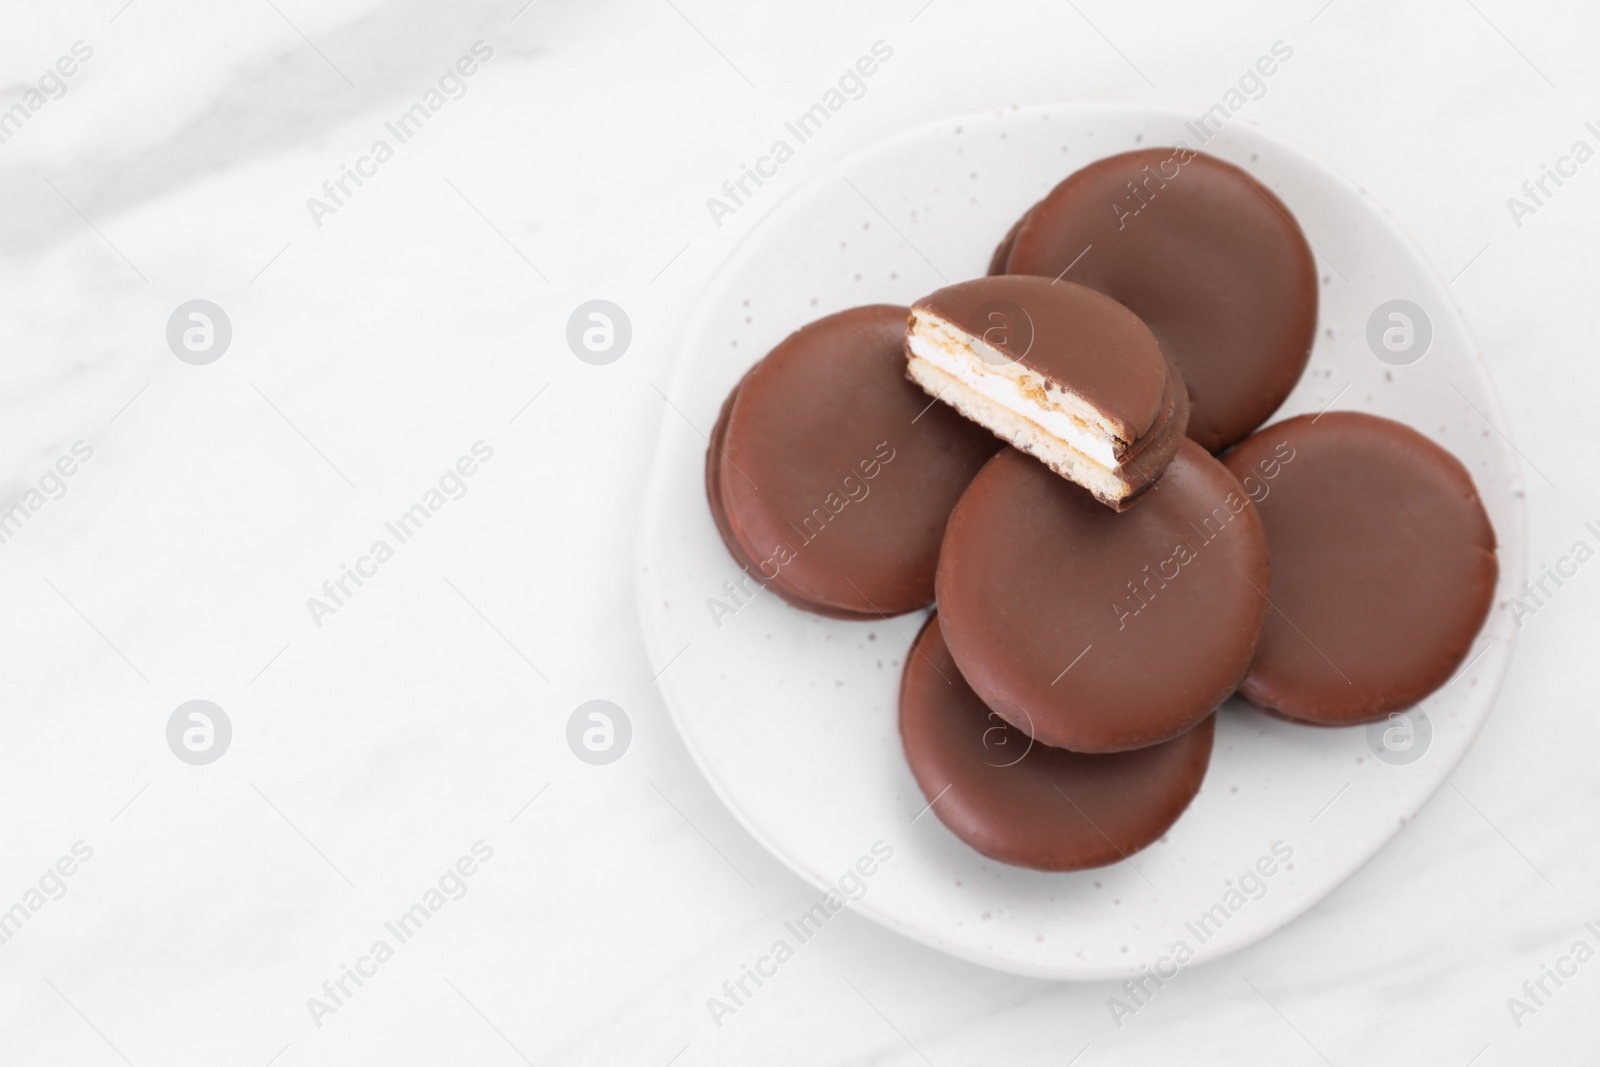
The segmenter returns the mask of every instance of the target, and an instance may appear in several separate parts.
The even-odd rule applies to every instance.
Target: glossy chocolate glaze
[[[918,635],[904,671],[900,699],[900,731],[908,763],[934,813],[956,836],[990,859],[1045,871],[1070,871],[1115,863],[1156,841],[1176,821],[1199,790],[1207,770],[1213,744],[1214,716],[1206,717],[1183,734],[1164,743],[1127,752],[1097,755],[1075,753],[1039,744],[992,713],[967,684],[947,649],[936,614]]]
[[[1463,662],[1492,605],[1498,573],[1495,535],[1468,472],[1454,457],[1427,438],[1397,422],[1353,411],[1294,418],[1258,431],[1222,459],[1240,480],[1255,477],[1270,489],[1258,504],[1271,555],[1273,608],[1259,654],[1241,690],[1246,698],[1289,718],[1325,726],[1369,722],[1419,702],[1446,682]],[[1281,469],[1269,482],[1263,476],[1275,466]]]
[[[1026,274],[979,278],[947,286],[914,303],[913,307],[941,317],[968,334],[983,338],[1001,354],[1067,392],[1074,393],[1102,414],[1125,443],[1139,440],[1170,407],[1171,367],[1151,331],[1131,311],[1101,293],[1080,285]]]
[[[1001,444],[991,434],[931,399],[904,376],[903,340],[909,310],[901,306],[873,305],[829,315],[791,334],[750,370],[731,395],[713,433],[707,461],[707,496],[720,533],[737,561],[795,606],[835,617],[860,618],[900,614],[930,605],[940,544],[950,510],[974,474]]]
[[[1243,438],[1275,411],[1303,373],[1315,335],[1319,282],[1311,249],[1287,206],[1242,170],[1213,157],[1183,149],[1155,147],[1102,159],[1072,174],[1026,214],[997,251],[1005,250],[1005,273],[1065,277],[1110,295],[1142,318],[1183,375],[1192,402],[1188,435],[1213,453]]]
[[[705,479],[708,502],[714,523],[724,544],[740,568],[793,606],[819,615],[850,620],[861,620],[881,617],[874,613],[849,612],[802,598],[767,576],[768,571],[776,571],[773,578],[781,574],[781,569],[769,563],[765,569],[749,556],[734,534],[723,503],[721,487],[722,447],[730,411],[744,381],[742,377],[725,400],[711,434],[705,460]]]
[[[1265,533],[1245,490],[1224,466],[1186,439],[1163,477],[1136,508],[1120,516],[1020,452],[1005,450],[979,473],[951,515],[939,565],[937,589],[944,636],[970,685],[993,710],[1043,743],[1083,752],[1123,751],[1174,738],[1203,718],[1239,686],[1256,652],[1266,619],[1269,575]]]

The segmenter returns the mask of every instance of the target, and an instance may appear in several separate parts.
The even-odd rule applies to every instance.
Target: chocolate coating
[[[903,306],[873,305],[829,315],[792,333],[749,371],[724,404],[707,458],[707,494],[720,533],[739,564],[796,607],[835,617],[865,618],[906,613],[931,604],[940,543],[950,510],[974,474],[1001,444],[991,434],[929,398],[905,377],[902,344],[909,311]]]
[[[1010,360],[1073,393],[1100,412],[1123,442],[1136,441],[1170,410],[1169,382],[1174,375],[1153,334],[1137,316],[1114,300],[1081,285],[1026,274],[973,279],[942,288],[916,302],[913,308],[926,310],[952,323],[965,333],[981,337]]]
[[[1222,461],[1237,477],[1261,480],[1270,490],[1257,502],[1271,551],[1273,608],[1259,653],[1241,690],[1246,699],[1289,718],[1323,726],[1370,722],[1417,703],[1446,682],[1464,660],[1491,607],[1498,574],[1495,534],[1467,471],[1454,457],[1424,436],[1397,422],[1356,412],[1331,412],[1318,417],[1302,416],[1265,428],[1236,447]],[[1280,465],[1276,478],[1264,482],[1265,472]]]
[[[740,567],[793,606],[829,617],[851,620],[861,620],[880,617],[875,614],[846,611],[810,601],[765,578],[763,570],[749,557],[733,532],[723,503],[721,488],[722,448],[729,416],[740,389],[748,375],[748,371],[729,393],[722,406],[711,434],[705,462],[705,476],[708,500],[714,523],[724,544]]]
[[[1184,377],[1192,404],[1187,435],[1214,453],[1246,436],[1279,406],[1303,373],[1314,338],[1318,303],[1317,265],[1299,226],[1281,201],[1239,168],[1188,149],[1156,148],[1122,154],[1095,162],[1068,177],[1020,220],[1006,257],[1005,272],[1057,277],[1070,266],[1071,279],[1112,296],[1143,319]]]
[[[990,276],[1003,275],[1016,237],[1029,212],[1025,212],[1011,227],[993,253],[986,274]]]
[[[1135,509],[1120,515],[1097,504],[1088,494],[1014,449],[999,453],[974,480],[951,515],[938,568],[937,589],[944,635],[967,680],[989,707],[1042,743],[1090,753],[1121,751],[1153,744],[1180,735],[1216,708],[1241,683],[1258,647],[1268,608],[1268,552],[1262,524],[1243,488],[1223,465],[1186,439],[1163,477]]]
[[[1185,810],[1203,783],[1212,751],[1215,719],[1211,715],[1171,741],[1127,752],[1091,756],[1044,746],[995,716],[967,684],[950,655],[936,614],[918,635],[903,674],[900,702],[900,730],[908,763],[933,811],[955,835],[984,855],[1002,862],[1045,871],[1070,871],[1116,863],[1160,838]]]

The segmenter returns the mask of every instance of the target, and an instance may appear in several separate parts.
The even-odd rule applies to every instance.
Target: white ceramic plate
[[[1014,110],[941,122],[893,137],[847,159],[782,200],[736,249],[703,296],[688,327],[669,390],[639,548],[639,603],[646,644],[677,729],[717,793],[754,836],[803,878],[826,889],[881,840],[894,852],[851,907],[911,938],[980,964],[1029,975],[1077,979],[1115,977],[1215,957],[1261,938],[1309,908],[1381,848],[1445,781],[1480,730],[1509,664],[1515,630],[1502,603],[1525,573],[1526,533],[1520,474],[1498,403],[1457,306],[1424,257],[1369,196],[1313,159],[1257,129],[1234,122],[1202,147],[1246,169],[1278,194],[1298,218],[1316,250],[1323,283],[1317,341],[1305,377],[1273,420],[1330,406],[1395,417],[1429,435],[1461,459],[1475,478],[1501,543],[1497,606],[1460,676],[1423,705],[1384,745],[1381,728],[1312,729],[1276,721],[1233,700],[1221,710],[1209,774],[1193,805],[1161,841],[1117,866],[1072,874],[1044,874],[996,864],[964,846],[930,813],[901,755],[896,708],[899,676],[920,615],[870,623],[836,622],[797,611],[763,590],[741,606],[723,588],[741,574],[713,528],[703,490],[703,457],[720,402],[747,367],[795,328],[825,313],[872,302],[907,303],[944,283],[983,274],[992,249],[1018,215],[1065,175],[1097,158],[1142,146],[1199,143],[1176,111],[1097,104]],[[1432,343],[1419,362],[1394,367],[1376,358],[1367,341],[1368,319],[1393,298],[1413,301],[1431,321]],[[735,613],[712,612],[714,598]]]

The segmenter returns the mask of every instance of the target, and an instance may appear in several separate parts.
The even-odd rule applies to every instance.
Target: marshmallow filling
[[[965,416],[981,424],[1103,499],[1122,500],[1133,488],[1118,474],[1119,458],[1127,453],[1129,443],[1118,438],[1100,412],[1077,396],[944,319],[914,309],[907,345],[909,352],[908,373],[924,390],[957,408]]]

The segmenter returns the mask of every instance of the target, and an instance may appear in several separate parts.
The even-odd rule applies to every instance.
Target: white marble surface
[[[826,3],[788,9],[708,0],[500,3],[117,0],[26,7],[11,0],[0,36],[0,109],[9,107],[80,40],[94,55],[0,147],[0,510],[21,498],[80,439],[94,455],[0,547],[0,648],[5,744],[0,747],[0,910],[20,901],[77,841],[93,855],[0,946],[0,1062],[21,1064],[650,1063],[1099,1063],[1561,1063],[1593,1060],[1600,963],[1586,962],[1517,1026],[1505,1003],[1600,925],[1594,690],[1600,564],[1585,563],[1525,624],[1498,710],[1451,784],[1375,860],[1309,913],[1263,943],[1184,975],[1117,1029],[1104,984],[1053,984],[984,972],[843,914],[719,1029],[705,1005],[813,894],[739,830],[688,760],[652,687],[634,615],[632,565],[641,491],[676,342],[695,294],[750,223],[804,176],[884,134],[942,115],[1042,101],[1121,98],[1207,108],[1280,38],[1295,56],[1240,116],[1289,137],[1375,193],[1440,267],[1477,332],[1527,467],[1534,569],[1557,563],[1600,517],[1593,477],[1592,241],[1600,230],[1600,160],[1587,163],[1518,227],[1505,201],[1600,123],[1600,82],[1587,55],[1600,22],[1584,5],[1341,0],[1250,4]],[[879,39],[895,58],[739,212],[716,227],[704,202]],[[480,39],[494,58],[319,229],[305,204]],[[494,457],[320,629],[305,604],[480,439]],[[480,839],[494,855],[319,1028],[306,1005]],[[180,363],[165,346],[167,316],[194,297],[222,305],[235,329],[231,349],[209,367]],[[627,709],[635,739],[617,764],[587,767],[564,742],[570,711],[597,696]],[[600,296],[628,310],[635,339],[612,366],[582,364],[563,340],[572,308]],[[164,738],[173,708],[198,697],[226,708],[235,732],[227,754],[204,768],[179,762]]]

